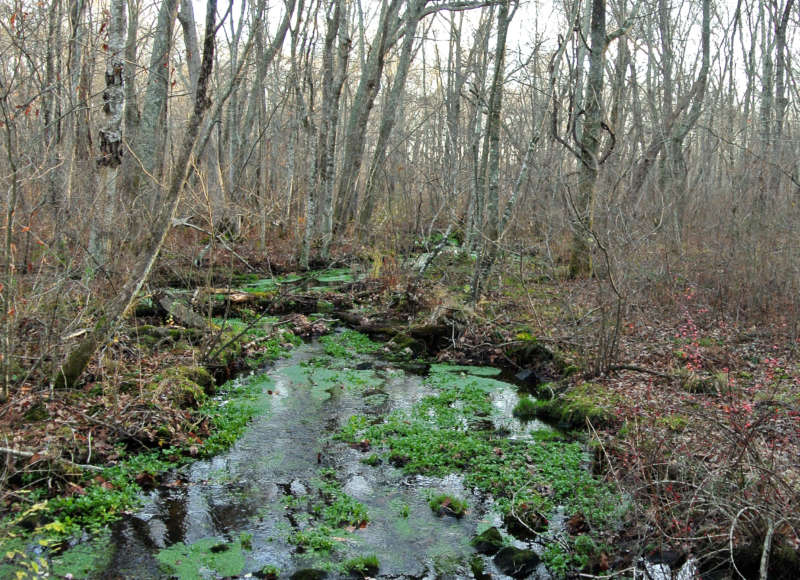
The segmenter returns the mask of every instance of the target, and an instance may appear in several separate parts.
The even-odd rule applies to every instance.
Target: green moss
[[[200,385],[189,378],[184,373],[187,367],[179,367],[174,369],[169,369],[155,387],[159,394],[167,398],[175,407],[183,409],[190,408],[199,408],[205,401],[207,397],[205,390]]]
[[[430,375],[425,381],[438,392],[421,400],[409,410],[398,410],[386,417],[383,422],[375,424],[363,415],[353,416],[339,434],[340,438],[353,443],[366,439],[386,458],[407,473],[442,477],[452,473],[465,473],[465,484],[495,497],[498,509],[504,513],[511,510],[513,502],[547,514],[558,505],[564,505],[568,513],[583,512],[593,525],[604,525],[615,521],[626,508],[610,487],[592,477],[584,468],[587,457],[580,444],[544,438],[538,444],[499,438],[484,418],[491,416],[494,410],[490,395],[497,381],[483,377],[466,377],[458,373],[444,372]]]
[[[432,511],[438,515],[449,515],[459,518],[466,514],[467,507],[467,503],[462,499],[446,494],[440,494],[433,497],[428,501]]]
[[[331,269],[312,274],[312,277],[319,282],[324,284],[328,284],[340,282],[353,282],[354,278],[352,270],[349,268],[340,268],[336,269]]]
[[[216,385],[215,380],[211,374],[204,368],[199,366],[180,366],[175,369],[178,373],[202,387],[205,393],[209,395],[214,395]]]
[[[367,465],[376,466],[381,463],[380,455],[374,453],[363,459],[362,458],[361,462]]]
[[[208,401],[197,411],[209,419],[211,426],[211,434],[204,443],[200,451],[203,456],[210,456],[215,455],[229,448],[243,433],[254,416],[266,412],[269,408],[269,399],[263,395],[266,391],[274,389],[274,381],[266,375],[262,375],[243,382],[234,381],[227,383],[220,388],[220,395],[227,399],[227,404],[221,406],[218,401]]]
[[[580,367],[571,364],[565,366],[562,371],[562,376],[567,377],[571,376],[580,372]]]
[[[44,421],[50,418],[50,416],[43,402],[37,402],[24,412],[23,418],[27,422],[39,422]]]
[[[345,330],[344,332],[331,334],[320,338],[326,354],[335,358],[341,358],[351,356],[354,354],[367,354],[376,352],[383,346],[379,343],[374,342],[367,336],[354,330]]]
[[[470,559],[470,570],[472,571],[473,575],[476,580],[487,580],[491,578],[491,575],[486,572],[485,568],[485,564],[482,558],[477,555],[473,555]]]
[[[432,364],[430,367],[430,373],[463,373],[474,376],[493,377],[501,374],[502,370],[495,367],[487,367],[463,365],[439,364]]]
[[[657,418],[656,423],[674,432],[682,432],[688,427],[688,419],[685,415],[671,414]]]
[[[350,533],[344,528],[351,526],[357,528],[361,527],[369,521],[369,516],[365,506],[353,498],[344,493],[334,471],[329,469],[322,469],[318,478],[311,481],[312,491],[306,500],[290,497],[286,499],[288,508],[295,509],[305,503],[304,510],[310,519],[304,529],[294,532],[289,538],[289,542],[302,547],[305,551],[327,555],[342,545],[336,538],[347,537]]]
[[[585,425],[587,419],[597,426],[613,423],[615,419],[614,411],[621,403],[620,396],[598,384],[589,382],[583,382],[574,386],[550,400],[535,400],[536,415],[542,418],[555,421],[573,427],[580,427]]]
[[[254,576],[267,580],[277,580],[280,573],[280,569],[272,565],[268,565],[261,568]]]
[[[363,577],[374,576],[379,571],[380,565],[378,557],[375,555],[369,555],[349,559],[343,563],[342,568],[347,572],[351,574]]]
[[[239,575],[244,567],[245,559],[242,547],[240,542],[225,543],[216,538],[205,538],[189,545],[180,542],[158,552],[156,558],[166,572],[183,580],[200,580],[208,575],[207,570],[213,571],[216,576],[226,577]]]
[[[395,356],[399,358],[401,355],[408,354],[407,358],[410,358],[414,354],[418,355],[426,351],[426,347],[425,343],[414,338],[404,333],[397,333],[386,345],[394,351]]]
[[[82,341],[78,346],[71,351],[63,365],[59,368],[54,379],[54,388],[57,389],[73,388],[80,377],[99,346],[91,332],[90,336]],[[98,322],[98,326],[102,324]]]
[[[337,542],[334,538],[338,531],[329,526],[323,525],[318,525],[311,528],[297,531],[292,534],[289,538],[290,543],[301,547],[306,551],[327,554],[334,550],[337,546]]]
[[[61,577],[88,578],[105,569],[110,564],[113,554],[110,533],[104,532],[89,542],[79,544],[69,549],[52,559],[52,571],[55,576]]]
[[[537,409],[535,401],[526,396],[522,396],[512,411],[513,416],[523,421],[529,421],[536,417]]]

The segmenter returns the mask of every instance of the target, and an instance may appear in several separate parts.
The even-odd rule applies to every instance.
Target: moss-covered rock
[[[471,540],[471,544],[479,554],[493,555],[499,551],[503,546],[503,539],[501,534],[496,527],[490,527],[480,534],[479,534]]]
[[[614,410],[621,404],[621,396],[597,383],[587,382],[581,382],[556,395],[550,400],[539,400],[535,402],[537,416],[572,427],[582,427],[589,419],[595,426],[612,424],[615,420]]]
[[[386,344],[393,352],[398,353],[405,351],[415,354],[420,354],[425,352],[427,347],[424,342],[416,339],[404,333],[398,333]]]
[[[205,368],[198,366],[181,366],[176,368],[177,373],[192,381],[201,387],[207,395],[213,395],[216,391],[216,382],[213,376]]]
[[[179,408],[199,408],[207,398],[206,389],[194,379],[198,379],[212,387],[214,383],[207,371],[198,367],[177,367],[167,371],[158,382],[155,389],[158,397],[163,397]]]
[[[486,572],[484,560],[478,555],[474,555],[470,560],[470,568],[476,580],[489,580],[493,577]]]
[[[525,578],[534,572],[540,561],[539,556],[531,550],[521,549],[509,546],[500,550],[495,557],[494,561],[499,570],[503,573],[514,578]]]

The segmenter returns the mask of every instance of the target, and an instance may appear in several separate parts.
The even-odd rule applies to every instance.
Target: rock
[[[474,555],[470,560],[470,567],[474,577],[477,580],[491,580],[492,576],[486,572],[484,562],[478,555]]]
[[[348,495],[356,499],[363,500],[369,498],[373,490],[368,480],[362,476],[356,475],[347,481],[342,490]]]
[[[568,533],[572,535],[583,534],[589,531],[590,527],[584,515],[579,512],[568,519],[565,524],[565,527]]]
[[[523,578],[528,576],[534,572],[540,561],[539,557],[534,551],[508,546],[501,549],[494,558],[495,565],[504,574],[517,578]]]
[[[693,580],[699,577],[699,570],[696,562],[693,558],[689,558],[678,571],[675,575],[675,580]]]
[[[292,574],[291,580],[322,580],[327,577],[327,573],[325,571],[316,569],[301,569]]]
[[[647,577],[652,580],[672,580],[672,573],[669,565],[662,563],[653,563],[644,559],[642,562],[646,572]]]
[[[290,493],[295,497],[300,497],[304,496],[308,494],[306,487],[298,480],[293,480],[290,485]]]
[[[524,540],[536,537],[536,533],[545,530],[549,523],[546,518],[534,510],[530,509],[517,508],[515,512],[507,514],[504,519],[504,523],[508,532],[516,538]]]
[[[176,370],[188,379],[196,383],[201,387],[207,395],[214,395],[216,392],[216,382],[214,378],[205,368],[198,366],[179,366]]]
[[[502,536],[496,527],[491,527],[472,539],[471,544],[478,553],[489,555],[493,555],[499,551],[503,546],[503,541]]]
[[[204,329],[208,329],[208,320],[203,316],[193,311],[189,305],[185,303],[182,299],[168,292],[159,292],[154,296],[157,302],[175,321],[183,326],[193,328]]]

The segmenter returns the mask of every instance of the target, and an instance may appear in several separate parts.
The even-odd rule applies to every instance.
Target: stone
[[[508,546],[501,549],[494,557],[494,562],[497,567],[502,573],[515,578],[525,578],[535,571],[540,561],[539,556],[531,550],[517,548],[512,546]]]
[[[295,497],[301,497],[307,495],[308,492],[305,486],[298,480],[293,480],[290,485],[290,493]]]
[[[496,527],[491,527],[486,530],[472,539],[471,543],[477,552],[487,555],[495,555],[503,546],[503,542],[502,535]]]
[[[327,577],[327,573],[325,571],[316,569],[302,569],[297,571],[290,576],[291,580],[322,580]]]

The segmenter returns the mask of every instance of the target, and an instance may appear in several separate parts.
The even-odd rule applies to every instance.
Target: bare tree
[[[103,314],[89,333],[70,353],[53,378],[56,388],[71,388],[81,376],[97,350],[113,337],[121,321],[134,303],[139,292],[149,276],[169,231],[180,200],[190,158],[192,154],[205,113],[209,106],[208,87],[213,67],[216,25],[216,0],[208,0],[206,7],[206,18],[202,60],[192,114],[185,131],[168,190],[159,198],[157,217],[150,229],[146,245],[137,257],[130,276],[118,293],[105,308]],[[171,35],[171,26],[158,27],[162,35]],[[168,40],[156,38],[156,43],[162,47]]]

